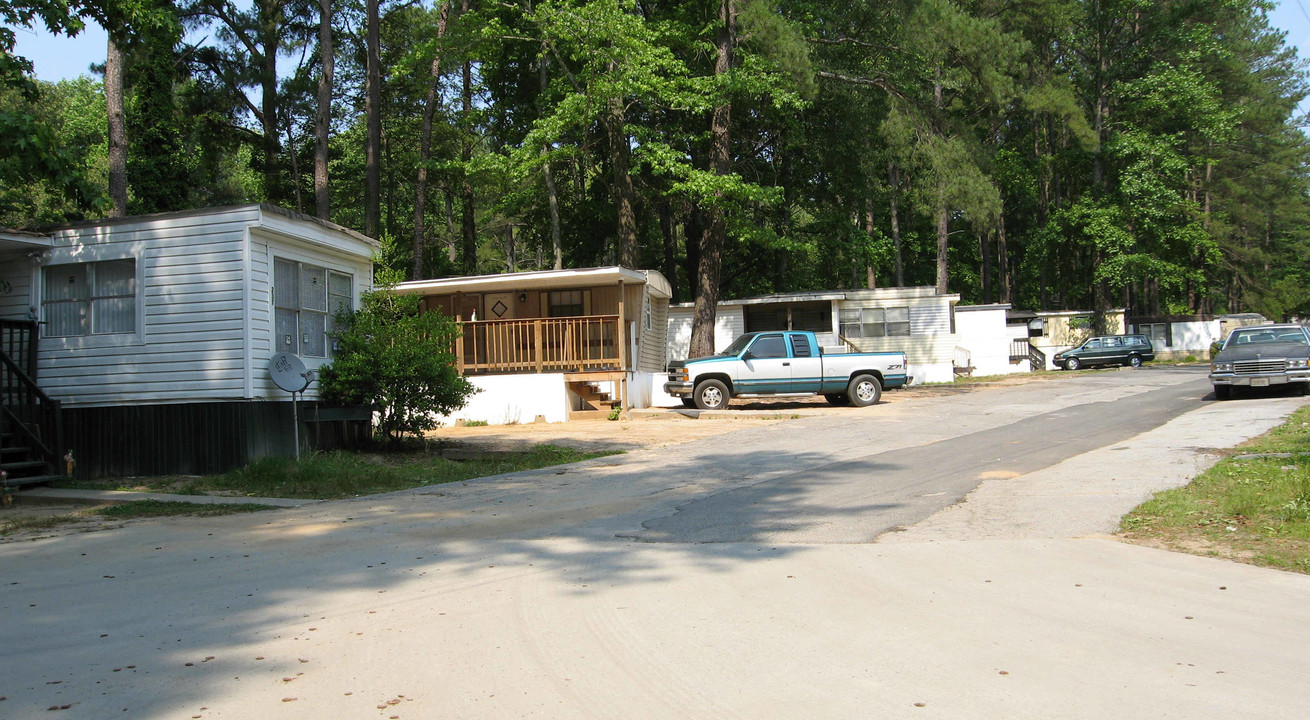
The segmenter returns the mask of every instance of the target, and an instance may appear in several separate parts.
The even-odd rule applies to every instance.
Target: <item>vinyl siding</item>
[[[273,384],[267,371],[269,357],[273,354],[274,343],[273,302],[274,294],[272,266],[275,257],[308,264],[351,275],[353,308],[359,309],[361,294],[372,287],[371,261],[368,257],[354,256],[329,248],[324,248],[255,227],[250,232],[249,334],[250,338],[250,367],[249,380],[254,398],[282,400],[290,398],[290,394]],[[307,369],[315,370],[329,363],[331,358],[302,357]],[[302,396],[313,401],[319,397],[319,383],[311,384]]]
[[[668,300],[663,298],[651,298],[652,320],[652,329],[646,330],[644,326],[644,310],[639,302],[636,320],[640,336],[639,351],[639,360],[635,369],[642,372],[661,372],[666,369],[668,358],[667,338],[668,330]]]
[[[254,206],[206,214],[157,218],[54,231],[54,247],[47,253],[46,266],[82,259],[91,261],[132,257],[138,264],[137,296],[141,323],[134,334],[42,339],[39,360],[42,387],[51,395],[73,406],[242,398],[244,394],[243,304],[241,300],[242,278],[239,261],[244,227],[259,217]]]
[[[309,262],[353,275],[356,307],[359,292],[371,284],[371,265],[363,242],[323,226],[274,216],[253,205],[195,213],[136,218],[53,231],[54,244],[46,255],[45,265],[135,257],[137,265],[138,323],[136,333],[64,338],[41,338],[39,361],[41,384],[47,392],[72,407],[259,399],[290,399],[267,380],[266,365],[272,348],[270,265],[273,254]],[[302,241],[282,234],[302,231]],[[39,287],[29,293],[39,303]],[[277,231],[263,229],[263,224],[276,225]]]
[[[31,290],[32,266],[24,249],[14,251],[0,251],[0,319],[13,320],[27,320],[29,308],[32,302]]]

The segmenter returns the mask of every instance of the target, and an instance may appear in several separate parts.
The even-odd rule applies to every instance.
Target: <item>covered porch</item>
[[[422,310],[443,312],[460,323],[461,332],[456,340],[455,355],[459,373],[485,383],[497,376],[522,375],[563,375],[573,413],[601,409],[595,406],[604,402],[626,409],[635,405],[629,393],[629,380],[638,372],[657,373],[666,366],[667,303],[672,290],[659,272],[610,267],[412,281],[397,285],[394,292],[422,295]]]

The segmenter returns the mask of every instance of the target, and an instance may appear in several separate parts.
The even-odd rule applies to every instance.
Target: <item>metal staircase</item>
[[[0,486],[13,487],[47,482],[64,477],[57,471],[63,456],[62,423],[60,404],[45,394],[36,384],[37,333],[35,323],[0,320],[0,472]]]

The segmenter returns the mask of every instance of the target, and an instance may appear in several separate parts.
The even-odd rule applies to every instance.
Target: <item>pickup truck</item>
[[[904,352],[844,353],[824,354],[811,331],[770,331],[743,334],[717,355],[671,362],[664,390],[690,408],[722,409],[727,407],[732,397],[795,394],[822,394],[833,405],[869,406],[879,401],[883,389],[901,387],[911,382]]]

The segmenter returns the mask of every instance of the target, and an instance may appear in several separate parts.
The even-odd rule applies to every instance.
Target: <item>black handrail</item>
[[[10,428],[26,437],[35,449],[52,468],[58,468],[63,454],[61,403],[52,399],[38,387],[34,379],[25,372],[4,350],[0,348],[0,409]]]
[[[37,324],[29,321],[8,320],[0,319],[0,353],[4,353],[21,365],[23,370],[30,376],[35,378],[37,373],[37,355],[38,345]]]

